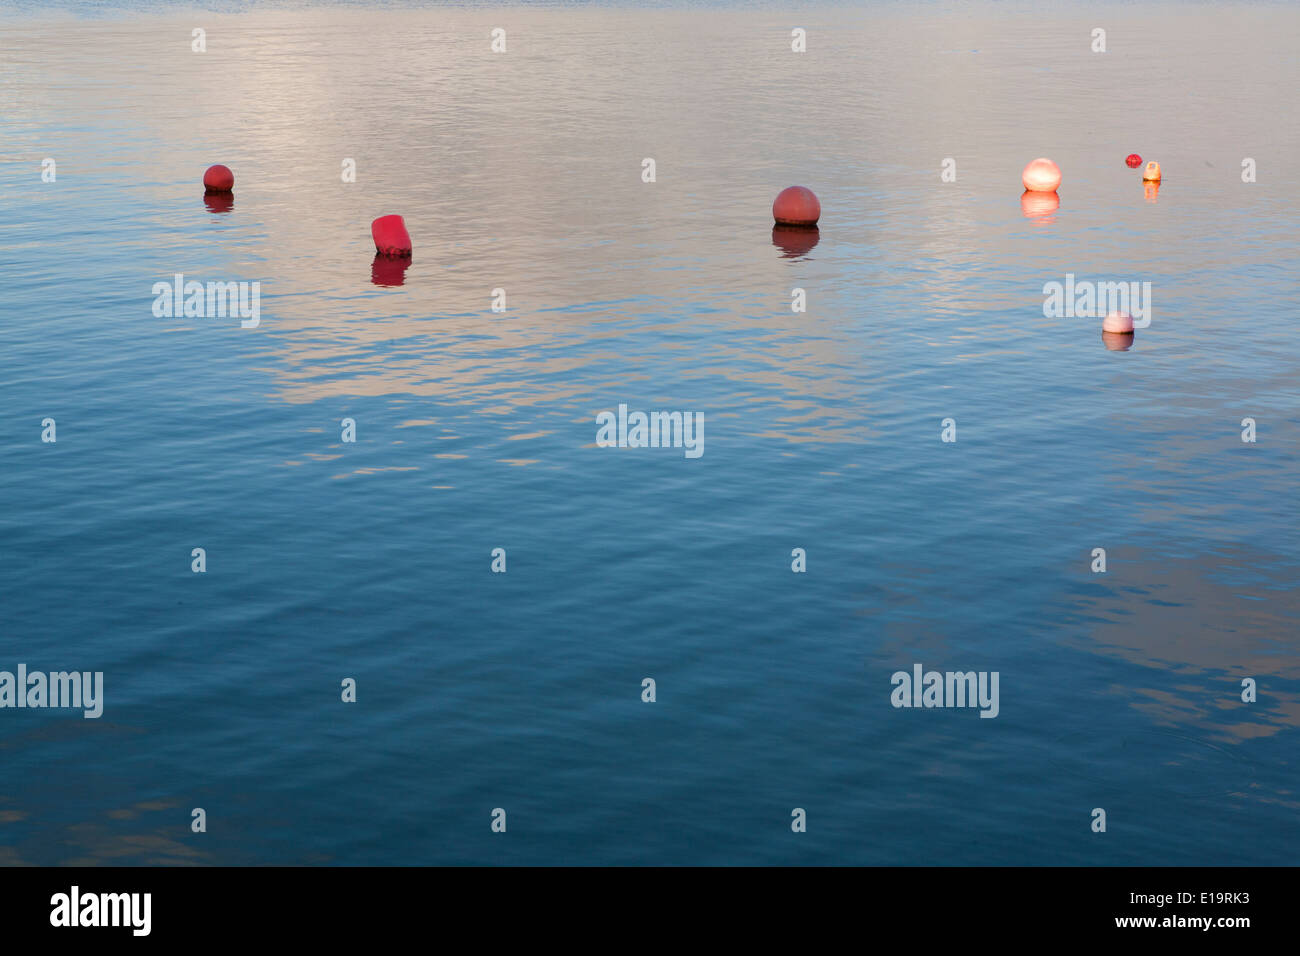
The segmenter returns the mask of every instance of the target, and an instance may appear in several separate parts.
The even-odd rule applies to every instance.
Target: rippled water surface
[[[876,5],[785,9],[304,5],[201,13],[75,4],[0,15],[0,669],[103,671],[105,712],[0,709],[0,863],[78,863],[1283,864],[1300,851],[1297,463],[1297,166],[1298,10],[1291,6]],[[1107,348],[1097,318],[1044,318],[1044,283],[1077,279],[1151,282],[1152,319],[1125,350]],[[1000,673],[1000,713],[891,707],[892,673],[924,668]],[[597,447],[595,418],[618,407],[703,413],[705,452]],[[153,284],[185,279],[261,282],[261,321],[154,316]],[[772,233],[771,198],[791,182],[814,188],[825,210],[818,235]],[[400,212],[416,245],[409,269],[374,259],[370,220]],[[1065,171],[1058,206],[1021,203],[1020,168],[1048,155]],[[205,202],[200,176],[215,161],[235,169],[234,203]],[[1145,191],[1128,152],[1162,163],[1161,189]],[[808,53],[790,51],[792,28],[808,30]],[[192,808],[205,808],[209,832],[191,833]],[[506,549],[508,573],[491,573],[492,549]],[[792,549],[807,549],[807,573],[791,573]],[[807,833],[790,832],[794,807],[808,811]],[[1107,810],[1107,833],[1090,832],[1093,808]],[[491,52],[492,28],[507,29],[507,52]]]

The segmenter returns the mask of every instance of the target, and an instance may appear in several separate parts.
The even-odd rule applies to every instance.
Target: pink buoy
[[[791,186],[781,191],[773,202],[772,213],[776,223],[785,226],[797,226],[806,227],[815,226],[820,217],[821,207],[816,195],[810,190],[801,186]]]
[[[1037,192],[1055,192],[1061,183],[1062,175],[1058,166],[1051,160],[1047,158],[1039,158],[1030,162],[1024,169],[1022,176],[1022,183],[1026,190]]]
[[[401,215],[386,215],[372,221],[372,236],[379,254],[393,256],[410,256],[412,252],[412,243]]]
[[[1111,333],[1132,334],[1134,330],[1134,319],[1130,313],[1122,311],[1114,311],[1107,314],[1103,321],[1103,332]]]
[[[225,165],[217,164],[209,167],[204,173],[203,180],[206,192],[213,193],[226,193],[232,191],[234,180],[233,172]]]

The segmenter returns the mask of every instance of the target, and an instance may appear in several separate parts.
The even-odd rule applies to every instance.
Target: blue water
[[[81,5],[0,14],[0,669],[103,671],[105,713],[0,708],[0,864],[1293,864],[1300,849],[1297,471],[1297,168],[1295,11],[1287,6],[1011,8],[975,3],[942,17],[932,6],[745,8],[248,6],[208,15]],[[1154,314],[1126,351],[1108,349],[1096,318],[1044,318],[1043,284],[1066,276],[1152,282]],[[702,412],[705,452],[597,447],[596,415],[618,408]],[[186,279],[262,282],[259,327],[224,318],[155,318],[152,286]],[[1000,710],[893,708],[891,674],[925,669],[999,672]],[[794,181],[815,188],[825,210],[815,246],[771,234],[771,197]],[[416,252],[399,285],[374,283],[370,219],[404,214]],[[1059,210],[1022,213],[1019,169],[1042,154],[1063,168]],[[234,205],[211,212],[199,181],[213,161],[235,169]],[[1165,182],[1148,195],[1124,155],[1160,160]],[[790,52],[792,27],[809,30],[809,53]],[[508,53],[488,49],[494,25],[508,29]],[[1096,25],[1108,28],[1108,53],[1088,49]],[[207,53],[190,51],[192,27],[207,29]],[[806,549],[807,573],[791,573],[792,549]]]

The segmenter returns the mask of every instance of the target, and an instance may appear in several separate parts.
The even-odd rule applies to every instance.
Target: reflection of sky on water
[[[1066,628],[1084,628],[1091,652],[1115,655],[1150,671],[1162,681],[1158,686],[1137,689],[1141,696],[1131,704],[1161,724],[1195,726],[1209,738],[1229,742],[1276,734],[1283,729],[1300,726],[1300,662],[1295,655],[1292,637],[1300,626],[1300,597],[1295,590],[1296,556],[1257,552],[1245,546],[1225,545],[1201,555],[1173,554],[1136,549],[1118,549],[1108,552],[1108,572],[1078,586],[1061,621]],[[1259,701],[1250,705],[1240,701],[1242,677],[1259,681]],[[1160,689],[1172,674],[1177,695]]]

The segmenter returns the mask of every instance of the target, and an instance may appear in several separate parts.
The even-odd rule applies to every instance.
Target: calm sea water
[[[0,863],[1294,864],[1300,851],[1297,470],[1297,253],[1296,9],[1287,5],[970,5],[775,8],[300,6],[197,12],[75,4],[0,13],[0,669],[103,671],[105,712],[0,709]],[[1108,349],[1095,318],[1044,318],[1043,284],[1076,278],[1152,283],[1152,320],[1126,352]],[[891,674],[914,666],[1000,673],[1000,711],[893,708]],[[704,452],[596,447],[596,414],[619,407],[704,413]],[[154,317],[153,284],[195,280],[261,282],[261,320]],[[816,245],[772,235],[769,204],[791,182],[814,188],[825,209]],[[1021,208],[1020,168],[1044,154],[1065,171],[1058,209],[1036,216]],[[402,213],[416,248],[409,270],[373,269],[370,220]],[[199,178],[216,161],[236,170],[234,205],[206,204]],[[1150,196],[1122,159],[1132,151],[1163,164],[1163,187]],[[792,28],[808,30],[808,53],[790,52]],[[490,51],[492,28],[507,29],[507,53]],[[492,809],[507,810],[507,834],[490,832]],[[491,573],[492,549],[507,550],[507,574]],[[807,549],[807,573],[791,573],[792,549]],[[206,549],[207,573],[191,572],[191,549]],[[1091,573],[1093,548],[1106,548],[1107,573]],[[792,809],[807,810],[807,833],[791,832]]]

